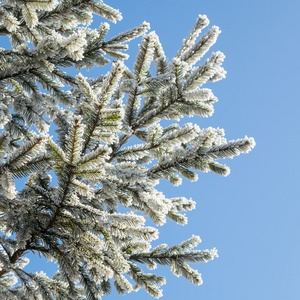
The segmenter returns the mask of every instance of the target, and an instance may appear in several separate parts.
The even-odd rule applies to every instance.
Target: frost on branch
[[[200,172],[213,172],[227,177],[231,169],[218,160],[247,153],[256,145],[252,137],[227,142],[223,129],[201,128],[196,124],[176,122],[188,116],[208,117],[212,115],[217,98],[210,89],[201,86],[220,80],[227,74],[221,65],[225,57],[220,51],[211,54],[204,62],[199,62],[209,51],[221,32],[215,25],[200,37],[200,33],[210,23],[205,15],[199,15],[197,22],[173,59],[168,61],[156,32],[146,33],[151,28],[147,22],[107,39],[109,24],[104,22],[95,29],[88,28],[94,13],[114,23],[122,18],[120,12],[100,1],[43,1],[7,1],[0,8],[0,36],[8,36],[11,43],[11,49],[0,49],[0,290],[0,299],[98,299],[111,293],[112,284],[118,293],[123,294],[143,288],[154,298],[162,297],[161,287],[166,281],[164,277],[144,271],[143,267],[153,270],[158,265],[168,266],[173,274],[184,277],[196,286],[202,284],[201,274],[190,266],[194,263],[207,262],[218,256],[216,250],[194,250],[202,240],[194,236],[178,245],[168,247],[165,243],[153,248],[151,243],[160,236],[156,225],[163,225],[169,220],[181,225],[188,224],[186,212],[195,209],[196,202],[181,196],[169,198],[156,188],[159,181],[165,179],[175,186],[181,185],[183,177],[195,182]],[[42,272],[36,273],[25,271],[24,267],[29,262],[26,256],[30,251],[57,263],[58,271],[51,277]],[[89,69],[109,63],[113,59],[110,71],[96,78],[86,78],[80,73],[68,72],[70,67]],[[141,42],[132,71],[125,65],[127,42],[142,35]],[[24,187],[16,186],[16,179],[24,179]],[[149,218],[155,226],[148,226]]]

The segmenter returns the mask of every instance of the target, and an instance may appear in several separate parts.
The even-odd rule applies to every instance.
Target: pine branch
[[[109,100],[116,88],[119,80],[121,77],[123,70],[123,63],[117,61],[112,67],[111,72],[107,75],[103,84],[101,93],[98,98],[97,102],[93,103],[95,107],[96,112],[91,115],[92,119],[93,120],[89,120],[89,124],[87,124],[87,128],[84,135],[84,143],[82,153],[85,153],[93,136],[96,129],[101,118],[101,114],[103,109]]]
[[[19,167],[13,168],[15,167],[9,168],[9,169],[15,178],[19,178],[27,176],[31,173],[36,172],[49,166],[50,161],[50,157],[44,154],[40,155],[38,155],[33,158],[21,166]]]
[[[109,28],[105,22],[97,29],[88,28],[95,13],[113,22],[121,19],[121,13],[100,1],[86,0],[22,0],[3,4],[0,8],[0,35],[9,35],[12,49],[0,50],[0,89],[2,100],[0,104],[0,124],[4,129],[0,137],[0,228],[0,258],[1,296],[19,299],[99,299],[104,294],[110,294],[112,280],[118,293],[122,294],[142,288],[153,297],[163,296],[160,287],[166,282],[163,277],[143,272],[135,262],[145,264],[148,269],[154,269],[159,264],[168,266],[175,276],[182,276],[196,285],[203,283],[200,274],[188,265],[192,263],[209,261],[218,256],[216,250],[193,250],[201,240],[195,236],[171,248],[164,244],[151,249],[151,242],[158,238],[158,229],[145,225],[145,215],[157,225],[163,225],[168,218],[179,224],[187,224],[187,218],[184,213],[195,208],[195,201],[181,197],[169,199],[155,187],[163,177],[174,185],[179,185],[184,177],[194,182],[197,178],[197,171],[228,175],[230,168],[215,161],[221,158],[226,158],[249,152],[256,145],[251,137],[227,142],[221,129],[202,129],[190,123],[181,126],[177,123],[164,127],[163,119],[179,119],[184,116],[210,116],[217,99],[209,89],[199,89],[203,84],[223,79],[226,73],[221,65],[224,55],[220,52],[213,53],[201,66],[194,66],[215,42],[220,30],[214,27],[198,39],[200,33],[208,24],[207,16],[199,16],[196,24],[171,62],[167,59],[160,41],[154,32],[143,36],[132,72],[119,60],[127,58],[127,42],[145,33],[149,28],[148,22],[121,33],[105,41]],[[41,273],[32,274],[24,270],[27,251],[35,252],[57,263],[59,270],[51,279]],[[111,71],[94,79],[87,79],[80,74],[75,77],[64,72],[63,68],[91,68],[109,63],[108,56],[118,59],[112,63]],[[58,133],[55,141],[46,135],[29,131],[34,127],[44,133],[52,119]],[[15,183],[19,177],[28,177],[25,188],[17,193]],[[11,274],[16,274],[20,281],[15,286]],[[131,213],[118,213],[121,205]],[[127,279],[126,274],[135,282],[134,288]],[[152,76],[152,61],[156,73]],[[53,182],[50,175],[53,170],[55,174]],[[135,138],[141,140],[140,144],[135,144]],[[5,236],[12,233],[11,239]]]
[[[24,252],[30,248],[30,241],[27,241],[24,249],[19,249],[14,252],[13,255],[12,254],[9,258],[10,265],[11,264],[17,263],[16,262],[24,253]],[[0,277],[4,275],[7,272],[11,270],[2,269],[1,271],[0,269]]]
[[[28,142],[24,144],[21,148],[11,155],[6,164],[7,167],[12,168],[18,168],[19,166],[23,166],[26,161],[27,163],[31,156],[37,153],[41,150],[42,144],[45,140],[45,137],[41,135],[34,138]]]

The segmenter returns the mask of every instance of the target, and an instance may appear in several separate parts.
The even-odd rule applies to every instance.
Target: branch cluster
[[[165,179],[175,186],[181,184],[182,176],[194,182],[198,176],[196,171],[206,172],[210,171],[225,176],[229,174],[229,168],[216,161],[248,152],[255,146],[254,140],[248,137],[235,141],[226,141],[223,130],[210,128],[204,129],[190,123],[180,126],[177,121],[186,116],[211,116],[217,99],[209,88],[201,88],[205,83],[221,80],[226,74],[222,66],[224,55],[220,52],[213,53],[200,65],[200,60],[215,42],[220,31],[215,25],[200,38],[197,38],[209,22],[206,16],[200,14],[194,27],[173,60],[169,61],[155,32],[146,33],[150,25],[146,23],[106,40],[109,29],[108,23],[103,23],[96,29],[88,28],[94,13],[113,22],[121,19],[121,13],[100,1],[86,0],[7,0],[0,7],[0,35],[9,37],[13,49],[0,49],[0,221],[2,233],[0,237],[0,299],[101,299],[101,295],[110,294],[112,283],[120,294],[143,288],[156,299],[163,294],[159,287],[165,283],[165,278],[144,272],[141,264],[153,270],[157,264],[169,266],[175,276],[182,276],[194,284],[202,284],[200,273],[190,267],[191,263],[210,261],[218,256],[216,250],[192,250],[201,240],[195,236],[178,245],[170,247],[164,244],[152,249],[151,242],[158,238],[158,230],[152,226],[146,226],[144,216],[161,226],[168,219],[182,225],[187,223],[185,212],[195,208],[195,202],[184,197],[168,198],[155,188],[160,179]],[[51,278],[44,273],[25,272],[24,267],[28,262],[27,252],[35,252],[57,263],[58,271]],[[65,67],[88,68],[108,64],[109,57],[114,59],[109,73],[94,79],[89,79],[80,74],[73,76],[65,72]],[[132,72],[123,62],[127,55],[127,42],[142,35],[142,39]],[[26,178],[26,186],[17,192],[15,181],[19,178]],[[49,124],[56,128],[55,137],[48,136]],[[150,72],[152,64],[155,68],[155,75]],[[131,211],[126,213],[120,207]],[[136,144],[127,142],[137,140]]]

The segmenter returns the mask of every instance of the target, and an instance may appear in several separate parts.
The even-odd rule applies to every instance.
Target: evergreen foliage
[[[99,0],[7,0],[0,5],[0,34],[9,38],[12,49],[0,49],[0,230],[0,299],[101,299],[102,295],[111,294],[112,283],[119,294],[143,288],[152,296],[158,298],[162,295],[160,288],[166,281],[163,277],[144,272],[142,265],[151,270],[158,264],[168,266],[176,276],[182,276],[197,286],[202,283],[201,275],[189,265],[193,263],[209,261],[217,257],[217,250],[193,250],[200,242],[199,237],[194,236],[181,244],[169,247],[163,244],[153,249],[150,242],[158,238],[158,229],[145,225],[144,215],[160,226],[168,219],[182,225],[188,223],[184,212],[195,209],[195,202],[183,197],[169,199],[155,188],[160,179],[165,179],[175,186],[181,184],[182,176],[194,182],[197,178],[196,170],[203,172],[211,171],[224,176],[229,175],[229,168],[216,161],[248,152],[255,146],[254,140],[248,137],[235,141],[226,141],[223,129],[202,129],[190,123],[180,126],[178,121],[185,116],[210,116],[213,112],[213,105],[217,100],[210,89],[201,88],[205,83],[221,80],[227,74],[222,67],[224,56],[221,52],[214,53],[200,65],[200,60],[215,42],[220,31],[216,25],[199,38],[200,32],[210,23],[205,15],[200,15],[195,25],[172,61],[168,60],[155,32],[147,33],[150,25],[146,23],[107,39],[109,24],[105,22],[95,29],[88,28],[94,13],[112,22],[121,20],[120,12]],[[34,252],[57,263],[59,270],[51,279],[44,273],[31,273],[24,270],[29,252]],[[89,79],[80,74],[74,76],[65,72],[66,68],[91,68],[109,63],[113,59],[110,72],[97,78]],[[141,35],[142,39],[132,72],[125,65],[127,42]],[[15,181],[19,178],[27,178],[24,189],[17,191]],[[57,133],[53,138],[48,133],[50,123]],[[134,145],[127,143],[135,136],[140,142]],[[175,121],[163,127],[163,119]],[[130,212],[118,211],[123,206]],[[149,70],[154,65],[155,75]],[[49,173],[55,174],[54,183]]]

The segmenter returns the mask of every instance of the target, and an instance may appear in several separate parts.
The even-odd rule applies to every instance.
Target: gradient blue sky
[[[171,59],[194,24],[198,14],[206,14],[211,21],[211,25],[218,25],[223,32],[212,50],[225,52],[226,57],[224,65],[228,72],[226,80],[209,85],[220,101],[215,105],[215,114],[208,119],[198,118],[191,120],[203,128],[211,126],[224,128],[228,139],[238,139],[246,135],[255,137],[257,147],[250,153],[225,162],[231,169],[231,174],[226,178],[213,174],[200,174],[198,182],[192,183],[185,180],[182,186],[175,188],[165,183],[161,183],[161,189],[168,196],[179,196],[192,197],[197,203],[197,208],[188,214],[189,222],[184,228],[171,222],[160,228],[160,243],[177,244],[193,235],[200,235],[203,241],[199,248],[204,249],[216,247],[219,251],[219,258],[206,264],[198,264],[197,268],[203,277],[204,285],[196,287],[182,278],[177,278],[166,268],[158,268],[156,272],[167,277],[167,284],[164,288],[164,299],[200,299],[207,300],[300,299],[300,247],[299,160],[298,155],[300,123],[299,118],[300,101],[299,96],[299,84],[300,58],[299,54],[300,8],[300,1],[254,0],[250,1],[232,0],[181,1],[159,0],[146,1],[134,0],[121,1],[107,0],[107,4],[120,9],[124,19],[115,25],[111,24],[111,36],[140,24],[145,20],[151,23],[151,30],[155,30],[159,36],[167,56]],[[102,299],[153,299],[143,291],[127,295],[122,298],[114,293]],[[137,52],[137,42],[132,42],[129,51],[133,58]]]

